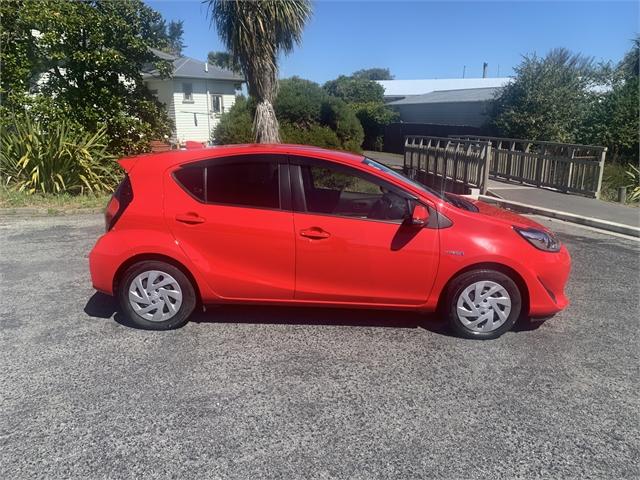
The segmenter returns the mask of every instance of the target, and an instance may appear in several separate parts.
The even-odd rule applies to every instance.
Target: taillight
[[[118,186],[111,198],[105,210],[105,228],[107,232],[111,230],[133,198],[133,193],[130,180],[127,174]]]

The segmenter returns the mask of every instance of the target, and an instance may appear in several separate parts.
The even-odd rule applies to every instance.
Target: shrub
[[[320,118],[321,106],[327,95],[317,83],[297,77],[291,77],[293,78],[280,80],[278,94],[274,106],[278,120],[281,122],[298,125],[302,127],[309,126],[320,122]]]
[[[633,165],[629,165],[629,168],[626,173],[628,178],[630,190],[628,194],[628,200],[632,202],[640,201],[640,169]]]
[[[105,129],[101,129],[94,133],[86,132],[78,125],[66,119],[49,125],[34,120],[27,114],[22,115],[11,115],[3,127],[0,136],[0,168],[3,182],[8,188],[28,193],[62,193],[79,194],[88,192],[97,193],[112,191],[117,182],[117,165],[107,153]]]
[[[280,124],[280,135],[283,142],[286,143],[317,146],[322,148],[341,149],[341,143],[335,132],[330,127],[318,125],[313,125],[307,128],[303,128],[287,123]]]
[[[634,190],[640,180],[640,178],[634,178],[635,168],[632,164],[622,164],[614,162],[606,162],[604,168],[601,195],[601,199],[611,201],[617,201],[618,188],[624,186],[628,187],[628,200],[634,202],[636,199],[633,194]]]
[[[248,100],[245,97],[241,96],[236,98],[235,103],[230,110],[222,115],[218,124],[213,131],[212,140],[215,144],[237,144],[250,143],[254,141],[252,129],[253,119],[253,107],[252,102]]]
[[[329,127],[334,130],[340,142],[340,147],[344,150],[356,152],[360,152],[364,136],[363,127],[353,111],[344,101],[334,97],[327,97],[321,107],[321,123]]]

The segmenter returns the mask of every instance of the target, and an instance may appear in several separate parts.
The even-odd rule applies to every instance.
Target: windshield
[[[445,195],[444,193],[440,193],[433,189],[415,181],[396,171],[376,161],[364,156],[363,163],[369,166],[393,176],[402,181],[409,184],[418,189],[435,196],[451,204],[451,202]]]

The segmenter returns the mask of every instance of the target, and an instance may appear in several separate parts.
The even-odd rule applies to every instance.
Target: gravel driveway
[[[90,283],[86,256],[103,227],[101,216],[0,218],[0,479],[44,478],[379,479],[447,478],[637,478],[640,474],[638,309],[640,244],[558,223],[552,224],[573,255],[574,267],[568,291],[573,306],[536,329],[511,332],[496,341],[478,342],[449,337],[438,320],[405,313],[338,310],[230,307],[212,309],[181,329],[167,332],[144,332],[127,326],[110,298],[93,293]]]

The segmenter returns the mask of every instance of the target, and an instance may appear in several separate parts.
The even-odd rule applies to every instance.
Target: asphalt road
[[[574,268],[568,290],[573,306],[536,329],[511,332],[496,341],[480,342],[448,337],[438,320],[405,313],[233,307],[218,308],[177,331],[149,332],[128,327],[109,298],[93,294],[87,269],[87,254],[102,228],[101,216],[0,218],[0,479],[45,478],[350,479],[479,478],[636,478],[640,475],[639,396],[639,243],[553,223],[574,258]]]

